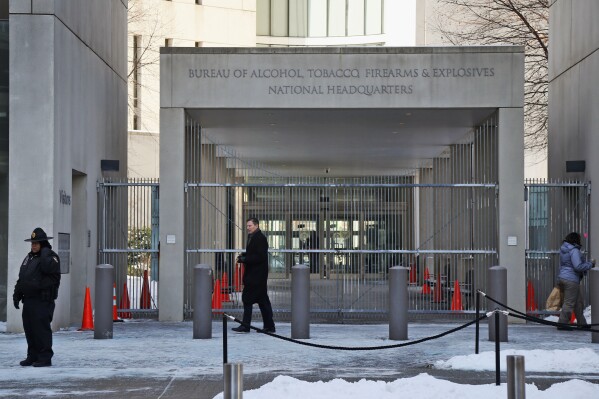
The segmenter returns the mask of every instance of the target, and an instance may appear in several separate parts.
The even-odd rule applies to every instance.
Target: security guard
[[[20,366],[46,367],[51,365],[51,359],[53,355],[52,346],[52,331],[51,326],[60,280],[60,261],[58,255],[54,252],[48,240],[54,238],[47,236],[43,229],[38,227],[31,233],[31,238],[24,241],[31,242],[31,250],[25,258],[21,266],[18,279],[14,289],[13,298],[15,308],[19,310],[19,302],[23,302],[22,320],[28,346],[27,353],[27,358],[20,362]]]

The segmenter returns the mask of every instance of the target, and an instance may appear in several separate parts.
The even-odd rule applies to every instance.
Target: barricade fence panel
[[[119,316],[150,317],[157,316],[158,300],[158,277],[159,231],[158,227],[159,213],[159,184],[157,179],[126,179],[122,180],[102,180],[97,185],[99,210],[98,263],[111,264],[115,269],[115,287]]]
[[[290,290],[291,266],[299,264],[309,265],[311,274],[311,305],[313,316],[337,320],[349,318],[369,320],[384,319],[388,308],[388,269],[393,266],[410,267],[410,310],[417,312],[452,312],[458,310],[474,310],[473,296],[478,288],[484,289],[487,268],[497,264],[496,237],[496,184],[435,185],[410,183],[410,178],[383,178],[366,183],[349,182],[265,184],[246,183],[221,185],[197,183],[188,183],[186,187],[187,228],[186,233],[186,313],[190,313],[192,296],[190,283],[194,265],[200,263],[214,264],[215,276],[228,302],[223,305],[226,309],[241,311],[240,295],[235,291],[236,256],[244,251],[245,219],[256,216],[269,242],[269,293],[275,313],[287,313],[290,308]],[[415,207],[415,202],[423,202],[432,197],[437,206],[431,208]],[[452,310],[452,297],[460,295],[463,308]],[[412,227],[415,219],[420,219],[420,234]],[[241,211],[235,216],[237,198]],[[416,214],[418,208],[425,214]]]
[[[229,204],[211,215],[214,219],[203,226],[188,217],[186,274],[197,262],[214,265],[215,275],[222,281],[226,272],[227,283],[221,283],[221,289],[229,295],[223,307],[241,312],[239,275],[235,287],[236,255],[243,250],[245,217],[257,216],[269,240],[270,294],[276,313],[289,313],[291,265],[305,264],[311,268],[311,305],[314,317],[330,320],[384,320],[387,307],[387,268],[395,265],[409,266],[410,312],[421,314],[456,313],[451,310],[456,281],[460,289],[463,308],[466,312],[473,309],[476,289],[485,289],[486,269],[496,264],[495,185],[453,185],[408,184],[409,178],[376,180],[373,177],[363,183],[323,183],[305,179],[307,182],[270,185],[262,183],[230,184],[187,184],[186,206],[199,220],[199,201],[204,201],[204,211],[215,209],[217,203]],[[117,303],[121,309],[125,286],[133,315],[155,315],[158,303],[158,181],[136,179],[98,182],[98,262],[115,265]],[[545,301],[555,283],[559,266],[559,248],[566,233],[579,231],[583,239],[583,251],[588,254],[590,183],[527,181],[525,187],[527,217],[526,276],[527,277],[527,310],[530,312],[544,312]],[[444,207],[453,201],[467,206],[455,208],[428,236],[411,232],[407,224],[416,220],[435,221],[434,212],[413,206],[415,203],[423,204],[436,196],[437,212],[448,212]],[[185,315],[190,316],[191,277],[186,276]],[[444,232],[453,232],[443,249],[433,245],[442,241]],[[419,217],[409,212],[408,197],[412,199],[412,209],[420,209]],[[586,303],[588,303],[588,283],[583,279]],[[463,236],[471,236],[471,244],[464,244]],[[147,281],[150,296],[144,293],[144,282]]]
[[[526,259],[527,311],[533,313],[546,311],[545,305],[550,292],[556,284],[559,271],[559,250],[565,236],[571,232],[577,232],[581,235],[582,243],[582,251],[587,257],[591,257],[589,245],[590,229],[590,214],[589,210],[591,190],[589,182],[565,181],[549,181],[542,179],[530,179],[525,182],[526,216],[527,228]],[[582,282],[586,307],[589,302],[588,279],[584,278]]]

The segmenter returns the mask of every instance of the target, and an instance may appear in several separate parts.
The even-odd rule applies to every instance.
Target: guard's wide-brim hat
[[[27,239],[23,241],[30,242],[39,242],[46,241],[53,238],[54,237],[48,237],[43,229],[38,227],[38,228],[33,229],[35,230],[31,233],[31,238]]]

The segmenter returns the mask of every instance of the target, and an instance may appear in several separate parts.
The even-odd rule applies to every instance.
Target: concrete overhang
[[[251,164],[260,164],[270,171],[283,176],[360,176],[409,174],[415,169],[428,166],[432,158],[439,157],[449,145],[467,142],[471,139],[472,128],[488,118],[496,110],[485,108],[473,109],[396,109],[392,110],[376,109],[295,109],[291,110],[267,109],[188,110],[188,114],[201,125],[204,132],[211,141],[225,146]],[[237,164],[238,169],[244,164]]]
[[[411,170],[426,166],[432,158],[442,156],[448,145],[469,142],[474,128],[485,121],[499,108],[521,108],[523,104],[523,47],[496,46],[488,47],[358,48],[161,48],[161,108],[184,108],[189,116],[198,123],[211,141],[225,146],[242,159],[258,163],[281,176],[360,176],[408,174]]]

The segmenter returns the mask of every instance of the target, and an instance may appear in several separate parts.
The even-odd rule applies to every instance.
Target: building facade
[[[41,227],[52,237],[53,249],[61,256],[62,280],[53,323],[54,329],[80,323],[86,285],[93,289],[95,267],[97,262],[97,181],[104,177],[125,177],[127,168],[127,115],[126,36],[127,1],[121,0],[94,2],[74,2],[63,0],[36,2],[1,1],[0,16],[8,14],[8,173],[4,174],[6,163],[2,162],[1,195],[2,238],[8,233],[7,263],[0,263],[0,275],[5,275],[2,297],[12,304],[11,296],[23,258],[31,248],[24,240],[29,237],[35,227]],[[21,311],[6,306],[7,331],[22,331]],[[6,143],[5,126],[6,115],[0,111],[3,143]],[[6,21],[0,33],[6,39]],[[5,80],[5,57],[1,57]],[[3,145],[3,161],[7,154]],[[0,107],[7,105],[0,99]]]
[[[131,0],[129,4],[128,52],[129,98],[128,152],[130,177],[159,178],[159,69],[158,56],[160,47],[257,47],[336,46],[415,46],[416,18],[416,1],[354,0],[315,1],[305,0],[177,0],[173,1],[157,0]]]
[[[218,46],[253,47],[256,43],[256,0],[176,0],[172,1],[158,0],[130,0],[129,4],[128,17],[128,57],[127,74],[129,78],[128,95],[128,141],[129,177],[158,178],[159,172],[159,96],[160,92],[159,69],[159,47],[211,47]]]
[[[8,223],[8,139],[9,135],[8,124],[8,83],[9,79],[8,68],[8,61],[9,57],[8,48],[8,1],[0,1],[0,320],[6,320],[7,267]]]
[[[594,21],[599,12],[599,1],[590,1],[557,0],[550,2],[550,57],[549,72],[550,76],[549,97],[549,178],[596,182],[599,178],[599,158],[596,153],[599,146],[599,114],[596,109],[599,102],[599,83],[597,79],[599,72],[599,28]],[[599,197],[593,194],[590,199],[591,203],[590,232],[588,250],[592,253],[599,245],[599,211]],[[589,233],[581,230],[580,234]]]

